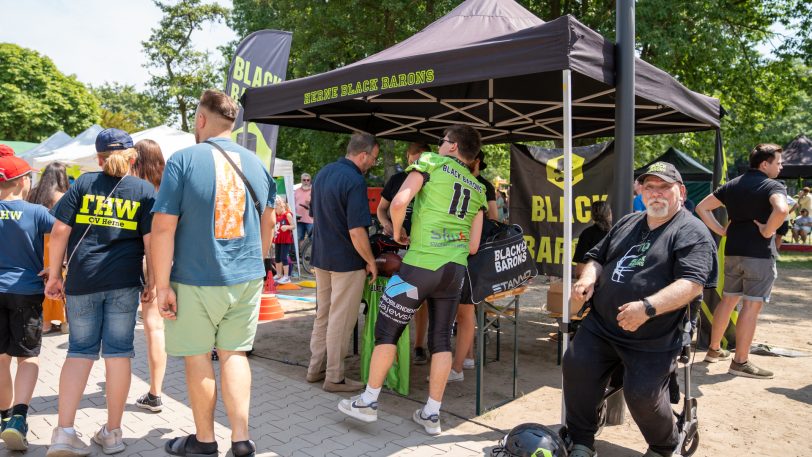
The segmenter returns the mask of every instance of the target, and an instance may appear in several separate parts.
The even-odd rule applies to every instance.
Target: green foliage
[[[148,41],[142,42],[143,50],[148,59],[146,67],[157,71],[152,72],[149,84],[157,99],[164,105],[172,108],[171,120],[179,120],[182,131],[191,131],[190,120],[193,116],[200,94],[206,89],[223,85],[218,83],[218,74],[207,53],[193,50],[191,38],[193,32],[202,29],[203,24],[210,22],[219,22],[228,16],[228,9],[215,4],[205,4],[200,0],[179,0],[175,2],[163,2],[155,0],[155,4],[164,14],[157,27],[152,29]]]
[[[718,98],[728,113],[721,124],[729,163],[746,154],[755,144],[767,141],[784,144],[798,133],[812,131],[812,118],[808,116],[812,83],[809,67],[812,54],[812,4],[807,0],[638,0],[636,4],[637,48],[643,59],[670,73],[689,89]],[[350,0],[341,2],[322,0],[235,0],[229,25],[241,36],[266,28],[294,31],[288,79],[313,75],[355,62],[411,36],[458,5],[459,0]],[[518,0],[522,5],[547,22],[568,13],[613,41],[615,28],[615,0]],[[310,173],[342,153],[340,135],[282,127],[278,148],[281,156],[293,160],[297,165],[306,163]],[[641,165],[673,145],[709,165],[713,162],[715,135],[711,132],[636,138],[636,163]],[[489,177],[509,175],[509,153],[506,145],[486,147],[489,167],[484,174]],[[390,149],[383,147],[384,163],[393,164],[404,146],[398,145]],[[775,58],[759,55],[758,47],[769,42],[774,42]],[[769,27],[778,22],[786,28],[786,37],[777,36]]]
[[[0,43],[0,137],[24,141],[39,142],[61,129],[71,135],[76,135],[97,122],[99,117],[99,106],[96,100],[74,76],[67,76],[60,72],[50,59],[32,50],[8,43]]]
[[[92,93],[98,100],[102,109],[100,125],[105,128],[118,128],[128,132],[135,132],[162,125],[166,123],[170,114],[155,97],[146,92],[138,92],[134,86],[115,83],[106,83],[97,87],[91,87]]]

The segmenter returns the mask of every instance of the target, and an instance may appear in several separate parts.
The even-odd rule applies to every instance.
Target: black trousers
[[[678,432],[669,399],[669,376],[676,368],[676,357],[679,351],[661,352],[643,352],[620,346],[582,327],[564,356],[563,365],[564,398],[567,414],[567,426],[575,444],[582,444],[594,449],[594,437],[598,427],[598,410],[613,371],[621,364],[623,365],[623,386],[625,399],[631,415],[637,424],[650,448],[656,452],[668,455],[675,450],[678,443]]]

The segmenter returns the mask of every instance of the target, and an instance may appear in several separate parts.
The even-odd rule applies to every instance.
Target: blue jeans
[[[84,358],[98,361],[100,350],[103,358],[125,357],[134,358],[133,344],[137,310],[142,288],[132,287],[81,295],[66,295],[67,318],[70,324],[69,341],[67,357]]]
[[[313,223],[307,223],[297,222],[297,226],[298,240],[300,242],[304,239],[305,235],[312,239]]]

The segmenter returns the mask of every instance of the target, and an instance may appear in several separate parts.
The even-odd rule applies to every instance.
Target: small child
[[[278,275],[273,279],[277,279],[279,284],[285,284],[290,283],[289,272],[290,265],[289,260],[290,249],[293,244],[293,232],[295,225],[292,214],[289,209],[285,201],[281,196],[277,196],[275,202],[275,208],[277,220],[274,238],[276,267]]]
[[[0,436],[9,450],[25,451],[28,446],[26,437],[28,429],[27,418],[28,408],[38,377],[38,358],[41,344],[44,284],[40,275],[43,270],[44,235],[52,230],[54,219],[45,207],[24,201],[31,187],[31,169],[25,161],[15,156],[10,148],[0,145],[0,238],[5,246],[0,252],[0,329],[0,421]],[[12,383],[10,369],[12,358],[16,358],[17,366],[16,377]]]

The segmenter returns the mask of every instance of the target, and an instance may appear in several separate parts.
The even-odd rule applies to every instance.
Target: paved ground
[[[348,418],[335,409],[341,396],[324,392],[318,386],[276,374],[257,363],[252,363],[253,379],[251,417],[252,436],[258,447],[258,455],[305,456],[385,456],[394,455],[429,456],[439,455],[462,456],[484,455],[501,436],[495,430],[451,417],[443,417],[444,433],[438,437],[429,437],[422,429],[407,419],[382,411],[376,424],[364,424]],[[133,362],[133,381],[123,423],[125,442],[128,447],[120,456],[164,456],[163,447],[168,438],[194,432],[192,415],[185,392],[183,365],[180,359],[170,359],[164,386],[164,411],[158,415],[133,407],[134,400],[148,389],[148,374],[143,333],[139,322],[136,332],[136,358]],[[31,405],[29,441],[31,445],[26,456],[44,456],[56,421],[59,374],[67,346],[67,335],[49,335],[44,338],[39,382]],[[103,363],[99,362],[94,365],[75,425],[87,443],[95,431],[105,422],[104,372]],[[231,447],[223,403],[218,402],[216,432],[222,456]],[[7,451],[0,441],[0,457],[24,455]],[[96,444],[91,446],[95,455],[104,455]]]

